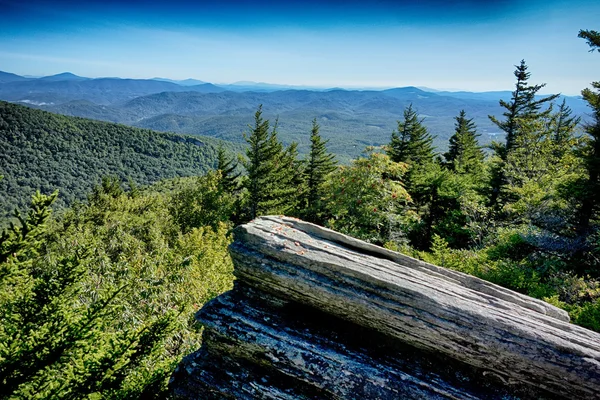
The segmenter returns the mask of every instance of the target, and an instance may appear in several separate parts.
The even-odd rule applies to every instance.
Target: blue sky
[[[495,1],[460,0],[390,1],[373,0],[369,3],[354,1],[205,1],[188,2],[177,0],[161,2],[131,1],[0,0],[0,70],[25,75],[49,75],[67,71],[90,77],[114,76],[132,78],[164,77],[174,79],[194,78],[215,83],[246,81],[329,87],[393,87],[413,85],[444,89],[461,89],[474,91],[512,90],[514,65],[525,58],[532,74],[532,83],[547,82],[546,93],[576,94],[592,81],[600,79],[600,55],[588,53],[585,41],[576,37],[579,29],[600,29],[600,0]]]

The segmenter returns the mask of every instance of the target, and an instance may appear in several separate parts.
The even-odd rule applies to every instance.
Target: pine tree
[[[304,209],[302,215],[305,219],[311,222],[320,223],[321,209],[321,200],[325,194],[323,187],[327,175],[334,171],[336,167],[335,155],[327,152],[326,145],[328,141],[322,140],[319,131],[320,127],[315,118],[312,123],[311,136],[311,146],[309,155],[306,161],[305,178],[307,186],[306,191]]]
[[[398,121],[398,129],[392,133],[392,137],[388,149],[388,154],[393,162],[403,162],[415,165],[421,165],[430,161],[434,158],[433,144],[433,138],[429,133],[426,127],[422,125],[423,119],[419,119],[417,113],[410,104],[404,111],[403,116],[403,121]]]
[[[417,113],[410,104],[404,111],[403,121],[398,121],[398,130],[392,134],[392,138],[388,148],[387,152],[391,160],[395,162],[400,162],[408,164],[409,168],[408,172],[404,177],[405,188],[413,199],[413,205],[418,208],[423,208],[426,204],[429,190],[428,185],[423,178],[434,162],[433,138],[429,133],[426,127],[422,125],[423,119],[419,119]]]
[[[469,173],[475,172],[481,169],[484,158],[484,154],[478,143],[477,139],[480,135],[476,133],[476,127],[472,119],[467,119],[465,110],[461,110],[459,116],[455,117],[456,121],[455,126],[455,132],[449,141],[449,148],[448,152],[444,154],[447,164],[451,170]]]
[[[509,152],[513,151],[516,145],[519,141],[519,121],[529,122],[542,119],[548,116],[552,109],[540,111],[543,105],[555,99],[559,95],[552,95],[536,100],[536,93],[545,86],[545,84],[533,85],[528,85],[528,79],[531,77],[524,59],[520,64],[513,73],[517,79],[515,91],[512,92],[512,99],[508,102],[500,99],[499,104],[507,110],[503,114],[506,120],[500,121],[496,117],[489,115],[490,120],[506,133],[506,140],[505,144],[494,142],[491,147],[499,158],[499,161],[492,170],[490,202],[490,206],[495,206],[501,193],[502,188],[506,183],[506,179],[504,171],[504,165],[507,159]]]
[[[600,204],[598,193],[600,193],[600,81],[590,83],[593,89],[587,88],[582,91],[582,96],[592,110],[592,122],[588,122],[584,127],[585,131],[589,136],[589,140],[586,147],[584,161],[588,174],[587,181],[584,185],[584,192],[582,196],[582,202],[579,214],[578,230],[585,235],[589,229],[591,221],[598,209]],[[578,37],[585,39],[590,48],[590,53],[597,49],[600,53],[600,32],[589,30],[580,30]]]
[[[277,136],[277,124],[270,130],[269,120],[262,119],[262,104],[255,113],[255,127],[250,126],[251,131],[249,135],[243,135],[250,146],[246,152],[248,159],[244,164],[247,174],[244,185],[248,192],[248,217],[253,219],[260,215],[288,212],[290,205],[290,199],[295,189],[291,186],[289,152],[287,158],[283,147]]]
[[[554,154],[557,160],[560,160],[571,148],[573,144],[574,132],[576,127],[582,118],[576,116],[572,116],[572,111],[569,106],[566,105],[566,99],[563,100],[559,107],[558,111],[550,116],[550,128],[553,133],[552,139],[555,147]]]
[[[580,230],[585,233],[590,226],[590,222],[600,207],[600,201],[599,197],[600,189],[600,82],[592,82],[592,86],[594,90],[587,88],[582,91],[582,95],[584,99],[592,109],[592,122],[587,123],[584,127],[585,131],[589,136],[589,140],[585,150],[586,155],[584,160],[588,175],[583,198],[579,221]]]
[[[220,189],[228,193],[233,193],[238,190],[239,182],[240,172],[237,173],[238,165],[234,158],[227,158],[226,152],[222,145],[218,146],[217,161],[217,169],[221,174],[219,181],[219,185]]]
[[[288,215],[298,216],[302,207],[302,201],[305,191],[305,180],[304,163],[298,158],[298,142],[292,142],[284,151],[281,159],[282,163],[279,175],[279,192],[285,200],[285,205]]]
[[[50,398],[75,399],[95,397],[106,398],[144,397],[144,393],[135,392],[126,381],[136,368],[144,367],[159,349],[163,349],[167,338],[173,329],[173,313],[166,313],[136,327],[116,326],[125,309],[115,304],[127,290],[126,286],[111,289],[103,283],[100,290],[94,285],[94,299],[90,303],[84,281],[89,274],[86,256],[98,249],[82,248],[80,242],[73,246],[79,249],[72,254],[51,253],[46,246],[54,235],[48,229],[52,203],[57,199],[58,191],[48,196],[37,192],[33,197],[30,211],[25,215],[15,212],[18,221],[0,234],[0,318],[2,325],[0,332],[0,382],[2,388],[0,398]],[[156,371],[152,381],[138,373],[137,377],[157,393],[165,377],[164,371]]]
[[[542,105],[555,99],[559,95],[552,95],[536,100],[536,93],[545,86],[545,84],[533,85],[528,85],[528,80],[531,74],[527,71],[528,67],[523,59],[520,64],[516,69],[514,74],[517,79],[515,91],[512,92],[512,99],[508,102],[500,99],[499,104],[507,110],[503,114],[506,120],[500,121],[494,116],[489,116],[490,120],[506,133],[506,143],[499,155],[504,161],[507,155],[515,146],[516,137],[519,132],[518,120],[534,120],[548,114],[548,111],[540,111]]]
[[[590,52],[592,52],[596,49],[599,53],[600,51],[600,32],[592,30],[580,30],[578,37],[581,38],[585,39],[587,43],[590,47]]]

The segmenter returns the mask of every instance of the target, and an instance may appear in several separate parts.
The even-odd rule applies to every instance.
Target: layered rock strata
[[[541,301],[516,293],[467,275],[428,264],[299,220],[283,217],[262,217],[237,228],[230,252],[234,261],[236,280],[234,289],[208,303],[196,316],[205,327],[203,348],[184,359],[173,378],[172,389],[177,398],[288,399],[367,399],[535,399],[544,398],[587,399],[600,398],[600,335],[569,323],[565,312]]]

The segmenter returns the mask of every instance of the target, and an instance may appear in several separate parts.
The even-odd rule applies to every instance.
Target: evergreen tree
[[[521,125],[520,133],[516,139],[514,150],[508,153],[504,168],[505,185],[504,189],[505,199],[504,207],[513,217],[513,223],[518,222],[525,216],[532,214],[540,215],[544,213],[541,201],[537,202],[537,198],[541,195],[548,203],[554,195],[552,188],[559,175],[559,165],[553,154],[555,147],[553,143],[554,131],[549,129],[549,124],[542,120],[529,120],[517,121]],[[533,218],[525,218],[527,223],[531,222]],[[523,212],[526,208],[532,211]]]
[[[288,211],[290,207],[290,199],[295,189],[290,186],[290,153],[286,154],[282,145],[279,141],[277,135],[277,124],[270,130],[269,120],[262,119],[262,104],[255,113],[255,127],[250,127],[251,131],[249,135],[243,135],[250,146],[246,152],[248,159],[244,164],[247,174],[244,185],[248,192],[248,218],[253,219],[260,215],[271,214],[280,214]]]
[[[75,399],[95,397],[102,398],[140,398],[150,394],[127,389],[128,377],[139,367],[151,361],[151,357],[164,346],[164,341],[172,329],[173,312],[160,315],[147,325],[131,328],[120,326],[118,330],[113,329],[124,310],[113,303],[127,290],[125,285],[105,292],[95,286],[93,302],[87,303],[84,282],[89,273],[88,266],[83,259],[92,253],[91,249],[73,254],[53,254],[45,249],[50,239],[47,225],[51,212],[50,207],[56,199],[58,192],[48,196],[38,193],[33,196],[30,210],[25,217],[16,212],[18,222],[0,235],[0,318],[2,325],[0,332],[0,384],[2,388],[1,398],[50,398]],[[159,393],[166,373],[153,370],[149,392]]]
[[[596,49],[599,53],[600,51],[600,32],[592,30],[580,30],[578,37],[581,38],[585,39],[587,43],[590,47],[590,52],[592,52]]]
[[[219,144],[217,156],[217,169],[221,173],[219,181],[219,185],[220,189],[228,193],[234,193],[238,189],[239,183],[240,172],[237,172],[238,165],[234,158],[228,158],[222,145]]]
[[[512,92],[512,99],[508,102],[500,99],[499,104],[507,110],[503,114],[506,120],[500,121],[494,116],[489,116],[490,120],[506,133],[506,143],[499,155],[504,161],[507,155],[515,146],[516,137],[519,132],[518,120],[534,120],[548,114],[548,111],[540,111],[542,105],[555,99],[559,95],[552,95],[536,100],[536,93],[545,86],[545,84],[533,85],[528,85],[528,80],[531,74],[527,71],[528,67],[523,59],[520,64],[516,69],[514,74],[517,79],[515,91]]]
[[[563,100],[559,107],[558,111],[550,116],[550,128],[553,133],[552,138],[555,148],[554,153],[557,160],[560,160],[565,154],[568,151],[572,148],[575,128],[580,122],[581,118],[576,116],[572,116],[572,111],[569,106],[566,105],[566,99]]]
[[[292,142],[284,151],[282,155],[281,162],[279,189],[281,195],[285,200],[285,207],[289,215],[298,216],[302,207],[302,200],[305,195],[305,180],[304,163],[298,158],[298,142]]]
[[[467,119],[465,111],[461,110],[459,116],[455,117],[456,121],[455,126],[455,132],[449,141],[449,148],[448,152],[443,154],[450,169],[456,171],[470,173],[481,169],[484,158],[484,154],[478,143],[477,139],[480,135],[476,133],[476,127],[472,119]]]
[[[423,120],[418,118],[418,114],[413,108],[411,103],[404,111],[402,121],[398,121],[398,131],[392,133],[392,137],[387,152],[392,162],[400,162],[408,164],[409,168],[408,172],[404,178],[405,187],[414,201],[413,205],[419,208],[425,204],[428,190],[427,183],[422,179],[433,162],[434,152],[432,143],[434,139],[429,133],[426,127],[422,124]]]
[[[321,200],[325,194],[323,187],[327,175],[334,171],[336,167],[335,155],[327,152],[326,145],[328,141],[322,140],[319,131],[320,128],[315,118],[312,123],[311,136],[311,146],[309,155],[306,161],[305,177],[307,186],[306,191],[303,218],[311,222],[322,223],[320,218],[322,213],[321,208]]]
[[[417,113],[410,104],[404,111],[403,116],[403,121],[398,121],[398,129],[392,133],[392,137],[387,152],[393,162],[403,162],[415,165],[421,165],[431,161],[434,155],[433,144],[433,138],[429,133],[426,127],[422,125],[423,119],[419,119]]]
[[[588,143],[584,151],[584,160],[588,175],[587,180],[584,185],[580,210],[578,228],[581,233],[586,234],[589,229],[591,221],[599,207],[600,202],[598,198],[598,193],[600,193],[600,92],[600,81],[590,83],[593,89],[587,88],[582,91],[582,96],[592,110],[592,122],[587,123],[584,128],[589,137]],[[590,53],[597,49],[600,53],[600,32],[592,30],[580,30],[578,37],[585,39],[590,48]]]
[[[572,111],[570,107],[566,105],[566,99],[563,99],[562,103],[561,103],[557,112],[551,116],[551,121],[553,122],[554,134],[554,142],[561,142],[568,141],[573,135],[574,130],[581,120],[581,118],[577,116],[572,116]]]
[[[388,154],[392,161],[406,163],[409,167],[408,172],[404,177],[405,188],[412,199],[411,206],[420,223],[414,224],[408,235],[412,244],[419,248],[427,248],[431,237],[432,227],[439,216],[440,206],[440,199],[438,195],[440,184],[436,178],[441,167],[434,161],[433,138],[422,123],[424,119],[420,119],[411,104],[404,111],[403,120],[398,122],[398,130],[392,134],[392,138],[388,148]]]
[[[502,121],[498,120],[495,116],[489,116],[490,120],[506,133],[506,140],[505,144],[493,143],[492,148],[499,158],[499,162],[495,166],[492,171],[490,205],[496,205],[502,188],[506,183],[506,179],[504,171],[504,164],[507,159],[508,153],[511,152],[519,141],[518,138],[520,127],[518,122],[532,121],[541,119],[549,115],[551,109],[540,111],[543,105],[555,99],[559,95],[551,95],[540,99],[536,99],[537,92],[545,86],[545,84],[529,85],[527,80],[531,77],[524,59],[520,64],[513,73],[517,79],[515,90],[512,93],[511,101],[507,102],[503,100],[499,101],[500,105],[507,110],[502,115],[506,118]]]
[[[582,91],[582,95],[584,99],[592,109],[592,115],[593,120],[585,125],[584,129],[589,136],[587,145],[585,149],[585,158],[584,160],[588,174],[581,206],[579,222],[579,227],[582,232],[586,232],[589,228],[590,222],[598,210],[600,203],[599,195],[600,191],[600,82],[592,82],[593,89],[587,88]]]

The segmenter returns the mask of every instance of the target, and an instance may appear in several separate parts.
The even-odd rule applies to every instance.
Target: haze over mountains
[[[360,154],[366,145],[378,145],[387,143],[405,107],[411,102],[436,138],[435,145],[441,150],[445,149],[448,139],[453,133],[454,118],[462,108],[477,124],[482,143],[489,143],[500,131],[488,120],[488,114],[500,116],[502,110],[497,103],[499,99],[510,99],[511,91],[490,92],[438,91],[409,87],[381,90],[305,89],[291,86],[246,82],[224,85],[217,85],[193,79],[179,81],[162,78],[146,79],[88,78],[66,73],[38,78],[30,78],[0,71],[0,100],[24,104],[60,114],[90,118],[156,130],[216,137],[236,142],[243,142],[243,136],[259,104],[263,105],[264,115],[274,122],[277,117],[280,136],[284,142],[298,141],[300,153],[306,151],[309,141],[310,124],[313,118],[317,119],[324,137],[330,139],[329,148],[345,161]],[[586,106],[580,98],[566,96],[567,103],[577,115],[585,116]]]

